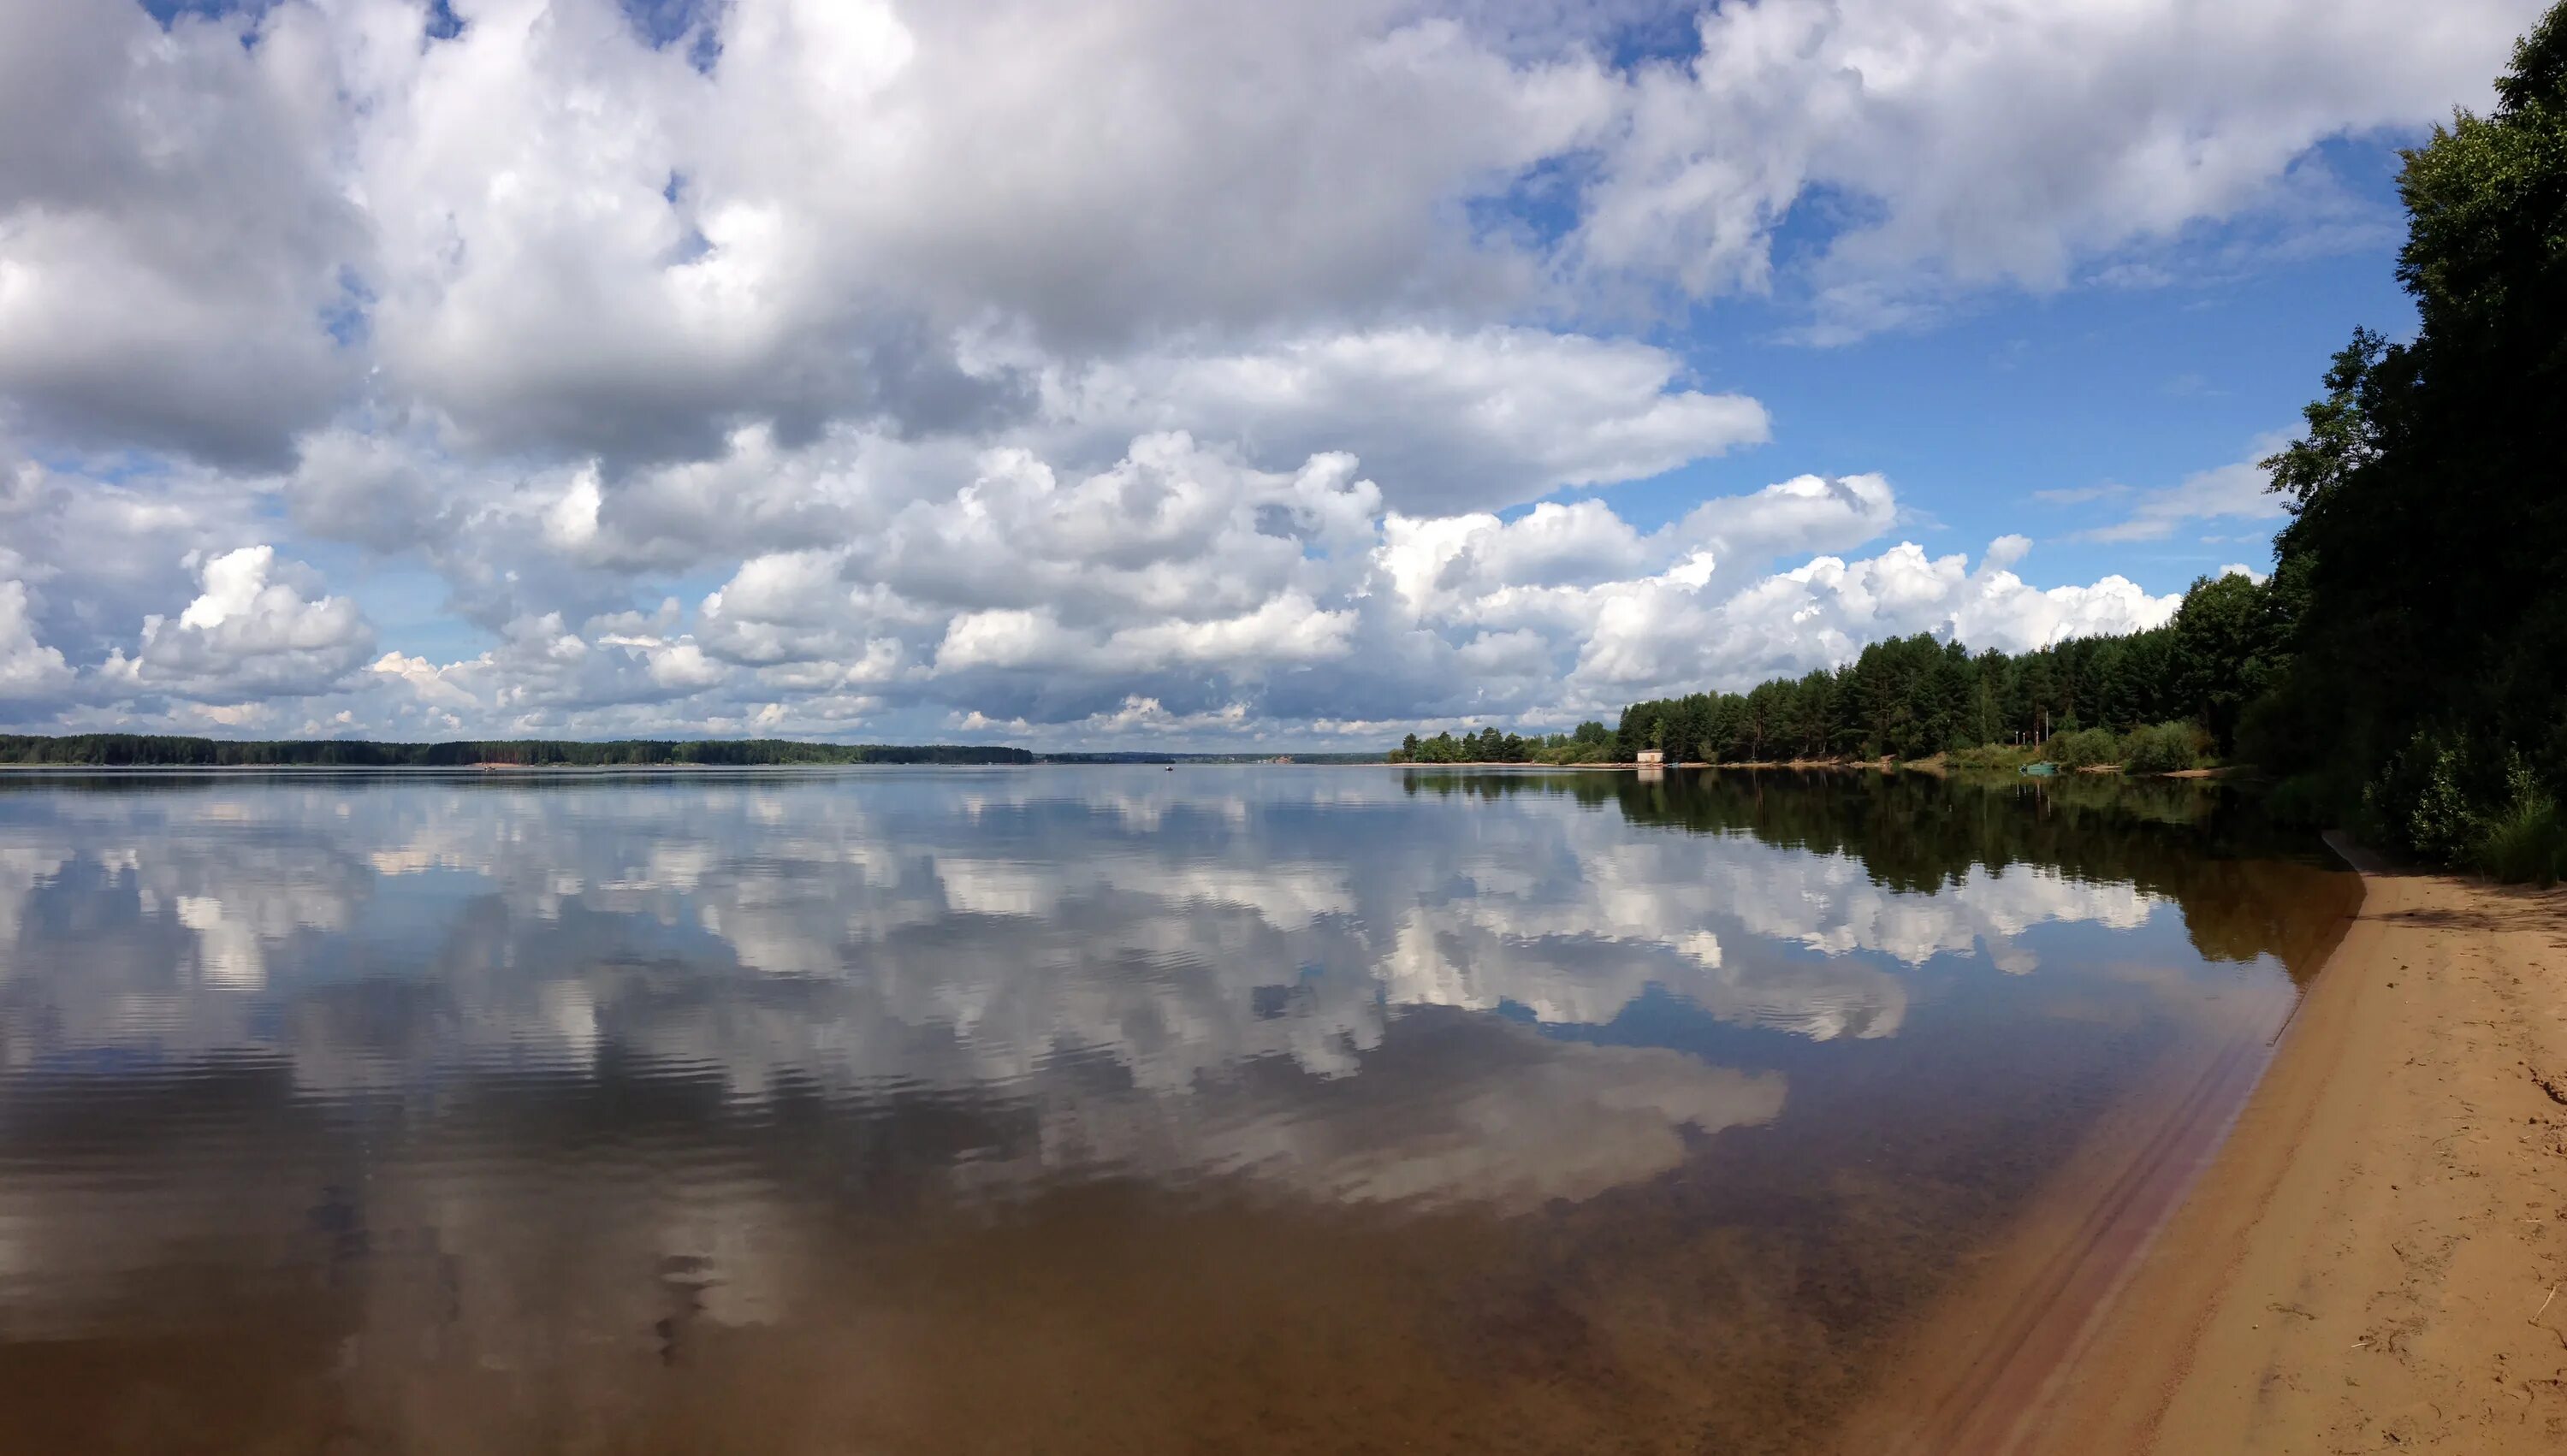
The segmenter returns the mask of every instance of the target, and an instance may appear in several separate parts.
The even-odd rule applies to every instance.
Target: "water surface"
[[[652,774],[20,775],[0,780],[0,1449],[35,1452],[1790,1452],[1823,1438],[1906,1329],[2096,1127],[2215,1048],[2269,1038],[2352,895],[2349,878],[2262,834],[2216,789],[2165,783],[1949,784],[1915,775],[1470,773],[1363,768],[1044,767]]]

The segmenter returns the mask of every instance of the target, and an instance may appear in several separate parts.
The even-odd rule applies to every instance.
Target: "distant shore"
[[[1928,1353],[1852,1433],[1844,1449],[2065,1456],[2187,1456],[2191,1453],[2439,1450],[2500,1455],[2567,1450],[2567,896],[2390,869],[2362,851],[2341,846],[2364,876],[2365,902],[2303,1001],[2227,1137],[2142,1254],[2110,1248],[2110,1221],[2026,1231],[2035,1252],[1999,1251],[1987,1279],[1918,1343]],[[2160,1163],[2189,1156],[2180,1148],[2148,1147]]]
[[[1389,759],[1370,760],[1391,767],[1437,769],[1628,770],[1650,768],[1819,771],[1836,770],[1912,771],[1939,774],[1962,772],[2014,774],[2020,765],[1953,764],[1940,753],[1917,759],[1847,757],[1728,761],[1685,760],[1646,765],[1629,760],[1603,760],[1564,763],[1500,760],[1421,761]],[[2253,771],[2232,765],[2203,766],[2144,773],[2128,773],[2120,764],[2093,764],[2068,771],[2093,776],[2122,776],[2178,779],[2226,778]]]
[[[88,732],[63,734],[0,733],[0,766],[90,768],[324,767],[329,768],[629,767],[891,763],[1027,763],[1036,757],[1030,750],[1006,745],[850,743],[778,738],[460,738],[429,741],[345,738],[242,739],[126,732]]]

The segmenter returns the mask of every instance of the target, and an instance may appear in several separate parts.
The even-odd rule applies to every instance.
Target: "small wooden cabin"
[[[1654,767],[1663,766],[1666,757],[1662,749],[1642,749],[1637,752],[1636,761],[1640,767]]]

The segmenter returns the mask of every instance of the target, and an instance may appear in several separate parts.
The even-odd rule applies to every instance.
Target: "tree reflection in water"
[[[2193,785],[2069,781],[2032,791],[1871,774],[1458,774],[1369,769],[1038,770],[514,779],[387,775],[8,780],[0,820],[0,1448],[34,1451],[1796,1450],[1821,1436],[1896,1332],[2110,1110],[2204,1048],[2270,1032],[2347,902],[2346,878],[2263,833],[2237,795]]]

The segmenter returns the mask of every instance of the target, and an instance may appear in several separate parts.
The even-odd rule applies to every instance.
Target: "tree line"
[[[221,740],[194,736],[113,733],[0,736],[0,764],[86,766],[269,766],[463,767],[481,764],[576,767],[679,765],[729,766],[890,763],[987,764],[1031,763],[1035,756],[1023,748],[978,745],[856,745],[774,739],[703,740],[628,739],[586,742],[542,739],[474,740],[417,743],[358,740]]]
[[[2196,581],[2168,626],[2135,634],[2076,639],[2015,656],[1921,635],[1873,643],[1842,667],[1767,682],[1744,694],[1713,691],[1628,705],[1613,728],[1590,722],[1568,733],[1522,736],[1492,728],[1423,739],[1412,733],[1391,759],[1419,763],[1498,762],[1568,763],[1628,761],[1647,748],[1679,762],[1735,763],[1924,757],[1997,745],[2041,745],[2081,764],[2121,761],[2128,745],[2162,751],[2161,767],[2181,767],[2230,745],[2245,706],[2262,692],[2281,642],[2270,588],[2241,575]]]
[[[1633,704],[1623,710],[1617,735],[1624,749],[1655,748],[1674,760],[1737,762],[1892,757],[1910,759],[2000,745],[2053,745],[2082,763],[2118,761],[2122,739],[2141,729],[2195,728],[2201,752],[2230,748],[2245,706],[2262,691],[2281,642],[2269,587],[2235,574],[2195,581],[2170,624],[2146,632],[2069,640],[2017,656],[1920,635],[1870,644],[1843,667],[1767,682],[1746,693],[1710,692]]]
[[[1410,732],[1399,747],[1387,755],[1389,761],[1428,764],[1484,763],[1523,763],[1568,764],[1616,761],[1620,758],[1619,735],[1599,722],[1586,722],[1572,731],[1527,736],[1490,727],[1457,736],[1448,730],[1428,739]]]
[[[2305,434],[2265,463],[2292,516],[2276,538],[2276,607],[2286,624],[2287,653],[2241,728],[2241,751],[2287,776],[2284,790],[2308,815],[2357,824],[2376,843],[2434,861],[2475,863],[2506,878],[2554,880],[2567,868],[2567,830],[2556,807],[2567,769],[2567,482],[2561,479],[2567,403],[2567,4],[2554,5],[2518,45],[2489,115],[2460,114],[2406,156],[2398,184],[2411,226],[2396,272],[2417,310],[2417,330],[2406,344],[2360,328],[2324,375],[2324,395],[2304,410]]]
[[[2462,112],[2404,156],[2398,185],[2410,225],[2396,274],[2416,306],[2417,329],[2406,343],[2363,327],[2333,360],[2299,437],[2262,463],[2288,512],[2267,583],[2234,576],[2195,583],[2170,626],[2147,633],[2073,641],[2012,657],[1921,637],[1872,645],[1848,665],[1736,694],[1710,693],[1630,705],[1613,732],[1613,759],[1656,747],[1677,758],[1728,761],[1971,752],[2033,738],[2052,758],[2180,757],[2180,736],[2273,774],[2277,808],[2310,822],[2352,825],[2377,845],[2429,861],[2473,864],[2505,878],[2552,881],[2567,875],[2567,3],[2558,3],[2519,42],[2486,116]]]

